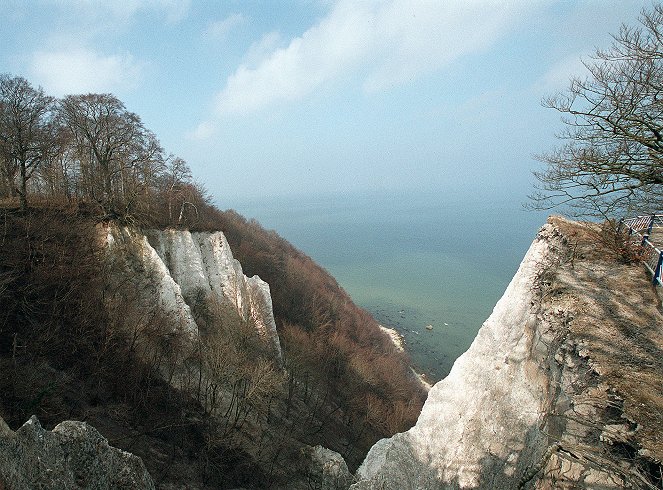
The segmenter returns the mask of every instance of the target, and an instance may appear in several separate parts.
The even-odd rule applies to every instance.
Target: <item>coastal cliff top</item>
[[[622,410],[622,417],[633,423],[633,432],[627,437],[639,446],[641,454],[660,462],[663,458],[663,318],[659,291],[651,284],[651,277],[637,259],[637,249],[625,250],[618,247],[620,239],[602,225],[569,221],[558,217],[552,217],[548,220],[561,232],[567,242],[568,258],[561,263],[554,278],[550,278],[551,286],[548,294],[555,297],[555,304],[567,306],[572,315],[568,320],[569,331],[581,355],[598,375],[599,383],[605,384],[623,404],[615,409]]]

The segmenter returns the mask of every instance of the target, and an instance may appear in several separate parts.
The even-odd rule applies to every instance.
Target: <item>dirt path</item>
[[[568,239],[572,256],[561,266],[555,285],[573,298],[574,317],[569,325],[570,331],[578,344],[581,355],[586,356],[593,369],[599,374],[601,382],[609,386],[623,402],[623,417],[636,424],[633,436],[641,453],[661,461],[663,457],[663,318],[658,290],[651,285],[649,275],[640,263],[626,264],[608,247],[603,245],[599,228],[592,224],[579,224],[561,220],[557,223]],[[663,229],[656,236],[663,243]]]

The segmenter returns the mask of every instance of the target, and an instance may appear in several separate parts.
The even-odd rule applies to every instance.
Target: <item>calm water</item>
[[[428,195],[405,196],[369,195],[278,199],[224,204],[235,209],[248,218],[256,218],[265,228],[273,229],[327,269],[358,304],[368,310],[383,324],[396,328],[404,337],[415,366],[435,381],[448,374],[455,359],[467,349],[509,282],[538,229],[545,222],[545,215],[523,211],[520,202],[484,202]]]

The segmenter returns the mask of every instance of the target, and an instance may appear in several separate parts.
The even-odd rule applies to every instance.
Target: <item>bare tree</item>
[[[31,187],[44,197],[53,200],[63,199],[70,201],[76,196],[77,181],[79,177],[77,159],[71,158],[70,133],[63,125],[54,124],[51,147],[52,151],[48,152],[47,159],[39,167],[31,182]]]
[[[35,89],[23,77],[12,77],[3,73],[0,77],[0,152],[2,156],[4,177],[11,196],[18,194],[22,210],[28,209],[27,183],[39,166],[48,159],[49,153],[53,151],[54,127],[52,113],[54,106],[54,98],[45,95],[41,88]]]
[[[192,175],[190,169],[187,164],[182,158],[171,156],[167,159],[162,178],[162,187],[167,200],[168,214],[169,224],[174,222],[173,210],[181,206],[185,199],[186,186],[192,184]]]
[[[561,112],[564,129],[557,135],[564,143],[553,151],[537,157],[547,165],[546,170],[534,173],[540,183],[531,199],[535,208],[546,209],[565,204],[574,214],[608,217],[620,213],[644,210],[650,212],[663,204],[663,7],[659,4],[648,10],[643,10],[637,27],[623,25],[608,49],[598,50],[590,60],[583,62],[590,74],[585,78],[574,78],[565,92],[544,99],[543,105]]]
[[[153,134],[145,129],[140,119],[136,114],[129,112],[121,101],[111,94],[68,95],[60,102],[60,112],[64,122],[71,132],[76,146],[81,168],[81,178],[87,191],[88,197],[102,204],[107,212],[117,212],[118,205],[126,205],[128,199],[133,194],[137,173],[141,166],[160,155],[161,149]]]

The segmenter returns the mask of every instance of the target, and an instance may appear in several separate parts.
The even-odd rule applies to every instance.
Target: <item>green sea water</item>
[[[455,359],[468,348],[481,325],[503,293],[540,226],[545,222],[545,214],[524,211],[520,201],[492,201],[433,195],[380,195],[340,195],[256,200],[231,203],[223,207],[232,207],[248,218],[255,218],[266,228],[275,230],[331,273],[358,305],[370,311],[378,321],[399,331],[404,337],[415,367],[435,382],[447,375]]]

